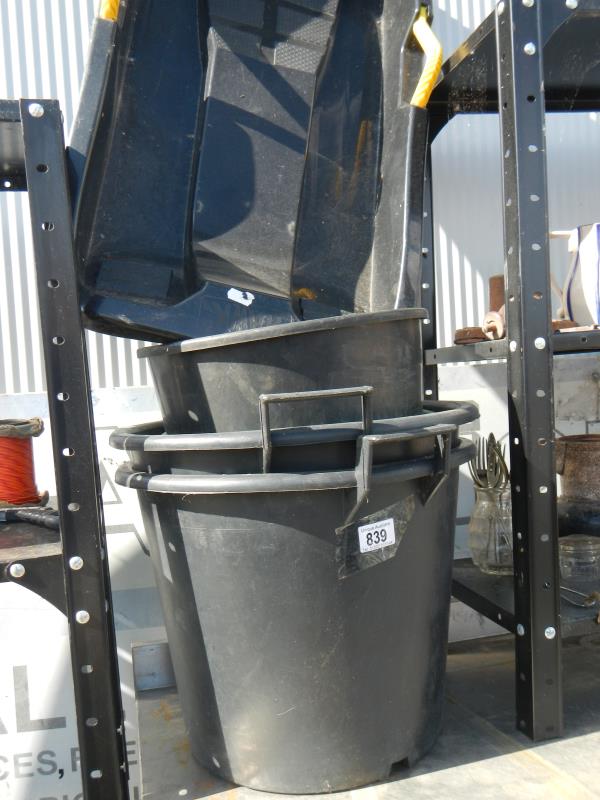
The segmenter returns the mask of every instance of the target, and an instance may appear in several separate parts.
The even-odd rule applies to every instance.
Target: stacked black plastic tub
[[[441,726],[458,467],[471,456],[471,447],[458,439],[458,427],[478,416],[474,406],[446,404],[421,406],[420,309],[368,315],[354,315],[209,337],[141,351],[151,365],[165,423],[113,434],[112,445],[128,451],[130,463],[119,470],[117,481],[138,490],[162,602],[178,687],[195,757],[211,770],[235,782],[267,791],[303,793],[348,789],[387,777],[396,762],[414,762],[433,744]]]
[[[457,429],[478,415],[473,405],[422,404],[420,274],[427,112],[409,102],[424,62],[411,29],[422,4],[417,0],[178,0],[177,4],[126,0],[116,24],[101,19],[96,25],[88,73],[70,150],[83,313],[89,329],[165,343],[140,352],[150,365],[164,419],[160,423],[113,434],[113,445],[127,451],[129,462],[118,470],[118,482],[137,489],[147,531],[183,710],[195,758],[214,772],[242,785],[275,792],[310,793],[347,789],[385,778],[396,763],[414,762],[433,744],[441,726],[458,469],[472,454]]]

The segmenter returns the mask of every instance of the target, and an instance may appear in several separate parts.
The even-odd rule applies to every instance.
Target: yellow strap
[[[421,7],[418,17],[413,26],[413,32],[426,56],[425,64],[418,84],[411,100],[411,105],[425,108],[429,100],[442,66],[442,46],[430,27],[427,18],[427,11],[426,7]]]
[[[117,19],[119,8],[119,0],[101,0],[101,3],[99,13],[99,17],[107,20],[116,21]]]

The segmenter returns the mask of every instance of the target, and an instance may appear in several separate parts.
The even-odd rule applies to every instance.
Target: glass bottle
[[[469,525],[469,545],[473,562],[483,573],[498,575],[513,575],[512,524],[512,508],[510,487],[500,489],[475,487],[476,498]]]

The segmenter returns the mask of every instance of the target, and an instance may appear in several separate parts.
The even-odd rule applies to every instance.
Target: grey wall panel
[[[97,4],[96,0],[0,0],[0,98],[38,97],[58,98],[64,113],[66,132],[70,129],[76,109],[87,52],[89,35]],[[27,198],[22,193],[4,194],[0,195],[0,394],[16,394],[41,391],[45,388]],[[137,386],[148,384],[146,368],[134,357],[138,344],[89,333],[88,337],[92,382],[95,388]]]

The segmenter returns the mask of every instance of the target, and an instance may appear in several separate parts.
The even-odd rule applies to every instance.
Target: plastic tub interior
[[[372,413],[377,420],[418,413],[422,406],[422,369],[421,320],[427,316],[425,309],[399,309],[371,314],[354,314],[260,328],[142,349],[138,356],[147,359],[151,369],[166,431],[172,433],[217,432],[252,430],[260,427],[259,400],[261,394],[339,389],[369,385],[373,388]],[[325,398],[319,401],[272,404],[271,422],[274,427],[323,424],[360,419],[360,401],[350,398]]]

